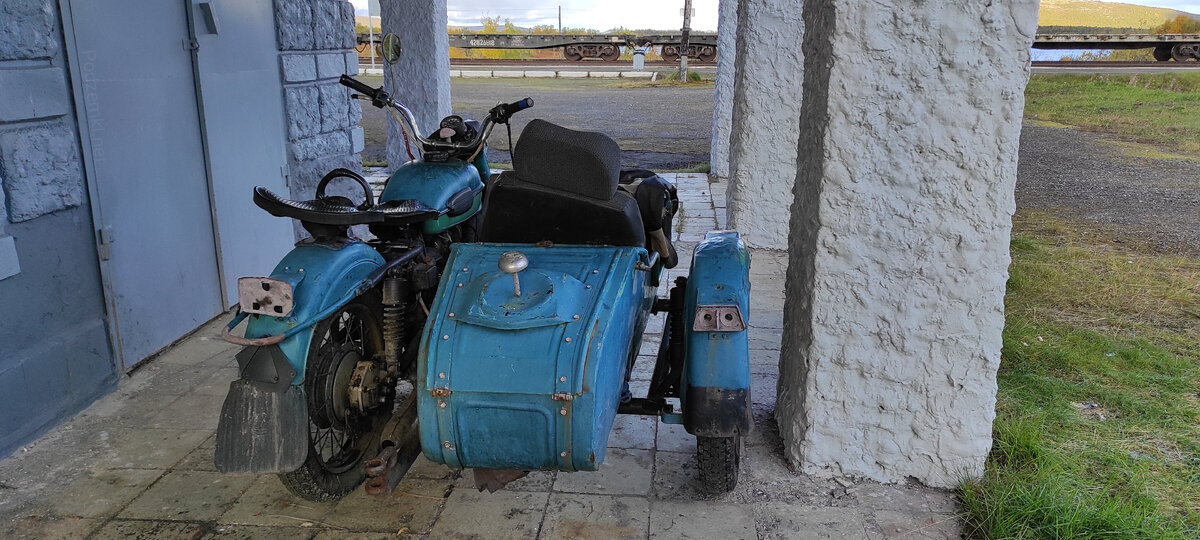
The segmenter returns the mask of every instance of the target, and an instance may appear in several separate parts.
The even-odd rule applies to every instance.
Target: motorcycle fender
[[[752,426],[748,330],[750,284],[749,279],[750,254],[737,232],[730,231],[715,231],[707,234],[705,239],[695,249],[686,287],[683,319],[686,342],[681,394],[684,427],[690,434],[708,437],[729,437],[738,433],[747,434]]]
[[[357,287],[374,271],[386,263],[378,252],[364,243],[355,241],[346,244],[330,245],[307,243],[298,244],[276,267],[269,278],[291,284],[293,305],[291,312],[280,317],[256,314],[248,316],[245,338],[260,338],[284,333],[301,324],[309,324],[308,328],[280,342],[277,347],[294,372],[290,379],[264,380],[248,367],[255,364],[239,362],[240,375],[244,378],[270,384],[278,384],[286,381],[293,385],[300,385],[304,377],[309,346],[312,336],[313,317],[340,300]],[[283,375],[282,369],[275,375]]]

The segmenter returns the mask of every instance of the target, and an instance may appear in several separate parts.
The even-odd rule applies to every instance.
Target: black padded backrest
[[[623,192],[614,192],[612,197],[604,201],[572,194],[523,181],[512,172],[504,172],[487,187],[487,199],[480,229],[480,240],[486,242],[529,243],[548,241],[558,244],[583,245],[645,246],[646,239],[637,202],[633,197]]]
[[[538,119],[529,122],[522,132],[514,149],[513,164],[516,175],[521,181],[600,200],[610,200],[616,191],[620,172],[621,152],[619,146],[609,137],[601,133],[572,130]]]

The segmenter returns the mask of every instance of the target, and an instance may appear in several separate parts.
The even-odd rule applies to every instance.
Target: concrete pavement
[[[119,389],[57,429],[0,462],[0,538],[603,538],[659,538],[929,539],[961,538],[962,528],[952,493],[915,486],[888,486],[852,479],[818,480],[793,472],[782,458],[782,443],[772,416],[782,322],[785,254],[761,251],[753,253],[750,326],[755,430],[746,440],[738,487],[729,494],[709,499],[697,494],[694,436],[651,417],[620,416],[609,441],[610,451],[599,471],[579,473],[536,472],[495,494],[477,493],[470,478],[423,459],[416,464],[390,498],[378,499],[357,491],[336,503],[313,503],[291,496],[273,475],[220,474],[213,467],[214,431],[227,384],[236,377],[235,348],[219,338],[226,316],[206,325],[121,381]],[[680,255],[689,253],[706,231],[724,227],[724,186],[709,186],[705,175],[674,175],[685,211],[676,228]],[[636,393],[647,385],[661,330],[661,318],[653,318],[634,373]],[[663,284],[687,272],[685,256],[678,269],[670,271]]]

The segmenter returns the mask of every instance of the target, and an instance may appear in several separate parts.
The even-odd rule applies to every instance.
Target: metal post
[[[691,8],[691,0],[685,0],[683,12],[683,27],[681,33],[680,57],[679,80],[682,82],[687,82],[687,69],[690,28]]]
[[[562,32],[562,20],[561,5],[559,5],[558,8],[558,29],[560,35]]]
[[[373,26],[373,18],[374,14],[372,8],[378,8],[378,0],[373,0],[368,2],[368,44],[370,60],[370,66],[372,70],[376,68],[375,57],[375,48]]]

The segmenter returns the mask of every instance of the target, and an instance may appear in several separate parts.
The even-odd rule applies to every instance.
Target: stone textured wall
[[[1029,48],[1036,25],[1038,0],[882,4],[860,0],[805,0],[805,94],[800,124],[800,159],[796,180],[777,416],[790,459],[808,474],[861,476],[885,482],[912,477],[932,486],[953,487],[960,478],[981,476],[990,444],[1003,323],[1003,309],[1024,85],[1028,78]]]
[[[730,179],[728,193],[728,222],[730,228],[739,230],[750,247],[784,250],[788,245],[788,220],[779,218],[788,215],[792,200],[791,192],[796,170],[796,150],[782,141],[795,141],[794,126],[798,125],[802,98],[803,60],[800,43],[803,26],[800,3],[780,0],[740,0],[737,16],[736,57],[738,76],[734,86],[733,117],[729,155]]]
[[[411,108],[424,137],[433,131],[443,117],[451,114],[449,66],[449,45],[446,37],[447,19],[447,0],[383,0],[381,4],[381,30],[401,36],[404,54],[397,64],[385,68],[385,83],[397,100]],[[409,160],[398,124],[394,120],[388,119],[388,160],[390,166],[395,167]]]
[[[103,298],[69,79],[57,3],[53,0],[5,0],[0,3],[0,243],[0,383],[0,458],[115,387],[116,376],[105,327]]]
[[[289,183],[292,196],[299,199],[312,199],[317,182],[328,171],[338,167],[361,171],[360,155],[364,143],[362,128],[358,127],[361,111],[358,101],[348,98],[351,91],[337,82],[342,74],[357,74],[358,66],[355,46],[353,5],[343,0],[276,0],[275,5],[279,47],[281,75],[284,85],[289,153]],[[329,191],[360,197],[358,190],[347,183],[341,183]]]
[[[736,43],[738,0],[720,0],[718,22],[718,61],[715,85],[715,101],[712,131],[713,136],[710,154],[710,174],[718,180],[728,179],[729,173],[729,158],[730,136],[732,128],[734,82],[736,78]]]

